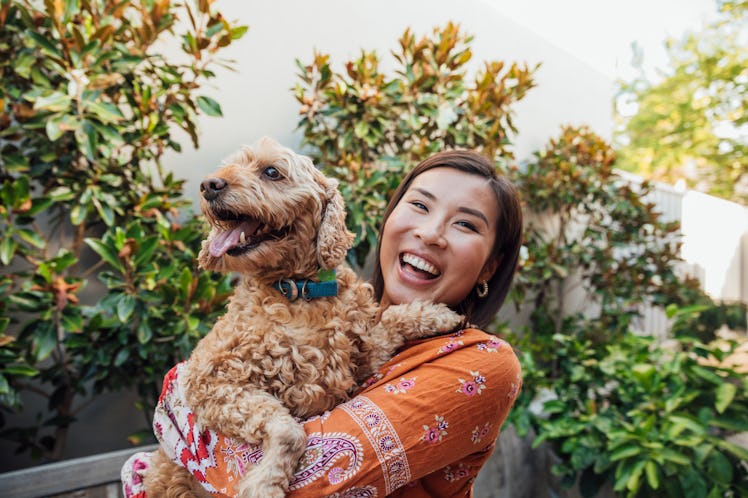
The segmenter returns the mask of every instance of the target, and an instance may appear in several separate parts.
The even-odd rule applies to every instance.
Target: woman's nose
[[[414,232],[415,236],[421,240],[427,245],[431,245],[439,247],[444,247],[446,244],[446,240],[444,236],[444,231],[441,223],[433,222],[424,222],[417,227]]]

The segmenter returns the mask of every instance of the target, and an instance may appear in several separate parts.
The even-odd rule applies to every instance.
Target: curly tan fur
[[[248,472],[239,484],[242,498],[283,498],[296,465],[306,446],[306,434],[296,419],[320,414],[347,399],[358,383],[384,363],[407,340],[450,330],[461,323],[461,317],[445,306],[418,302],[395,306],[381,312],[373,297],[373,288],[342,263],[354,237],[346,228],[344,205],[335,181],[322,175],[307,157],[298,155],[267,138],[250,147],[244,147],[202,185],[201,207],[212,228],[198,257],[201,268],[241,274],[242,278],[229,302],[227,312],[195,348],[180,379],[187,401],[202,424],[230,436],[250,443],[262,444],[264,458]],[[148,471],[145,481],[148,496],[207,496],[192,476],[160,452],[155,465]],[[280,279],[315,279],[319,270],[335,268],[339,291],[336,297],[289,301],[272,285]],[[253,232],[240,238],[242,229]]]

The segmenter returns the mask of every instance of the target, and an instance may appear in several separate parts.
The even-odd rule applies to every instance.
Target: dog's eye
[[[282,176],[280,172],[276,167],[272,166],[269,166],[264,169],[262,174],[269,179],[274,181],[282,179]]]

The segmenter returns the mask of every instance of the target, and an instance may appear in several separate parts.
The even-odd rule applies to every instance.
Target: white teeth
[[[242,231],[240,234],[239,240],[241,244],[245,244],[246,242],[246,236],[244,232]]]
[[[438,276],[439,272],[436,267],[419,257],[411,254],[403,254],[403,262],[408,264],[422,271],[424,271],[436,276]]]

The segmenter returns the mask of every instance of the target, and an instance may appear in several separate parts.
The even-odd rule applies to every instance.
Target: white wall
[[[698,192],[689,190],[684,196],[683,203],[682,231],[683,235],[682,257],[686,262],[699,268],[703,277],[703,289],[712,297],[719,300],[748,302],[748,270],[745,266],[748,261],[748,208],[739,204]]]
[[[199,180],[214,170],[221,160],[242,144],[249,143],[264,135],[271,135],[289,147],[299,149],[302,133],[295,131],[298,120],[298,107],[291,90],[297,82],[295,59],[310,63],[314,49],[330,54],[335,70],[342,70],[342,63],[358,56],[362,49],[376,50],[385,68],[395,64],[389,52],[396,48],[399,37],[408,26],[418,36],[430,34],[433,27],[442,26],[451,20],[460,24],[464,32],[474,35],[471,70],[476,70],[486,60],[526,63],[530,66],[543,63],[536,75],[537,86],[515,107],[518,135],[514,137],[515,153],[520,160],[544,146],[549,139],[558,135],[561,124],[587,125],[608,140],[612,126],[612,81],[604,75],[503,15],[498,8],[480,0],[355,0],[279,0],[272,2],[251,2],[243,0],[220,0],[215,4],[228,20],[236,20],[251,27],[245,37],[226,49],[222,55],[235,60],[236,72],[221,71],[203,92],[219,100],[224,112],[224,118],[203,118],[200,122],[200,150],[193,150],[185,136],[182,154],[169,153],[164,164],[179,177],[188,179],[185,195],[196,202]]]

